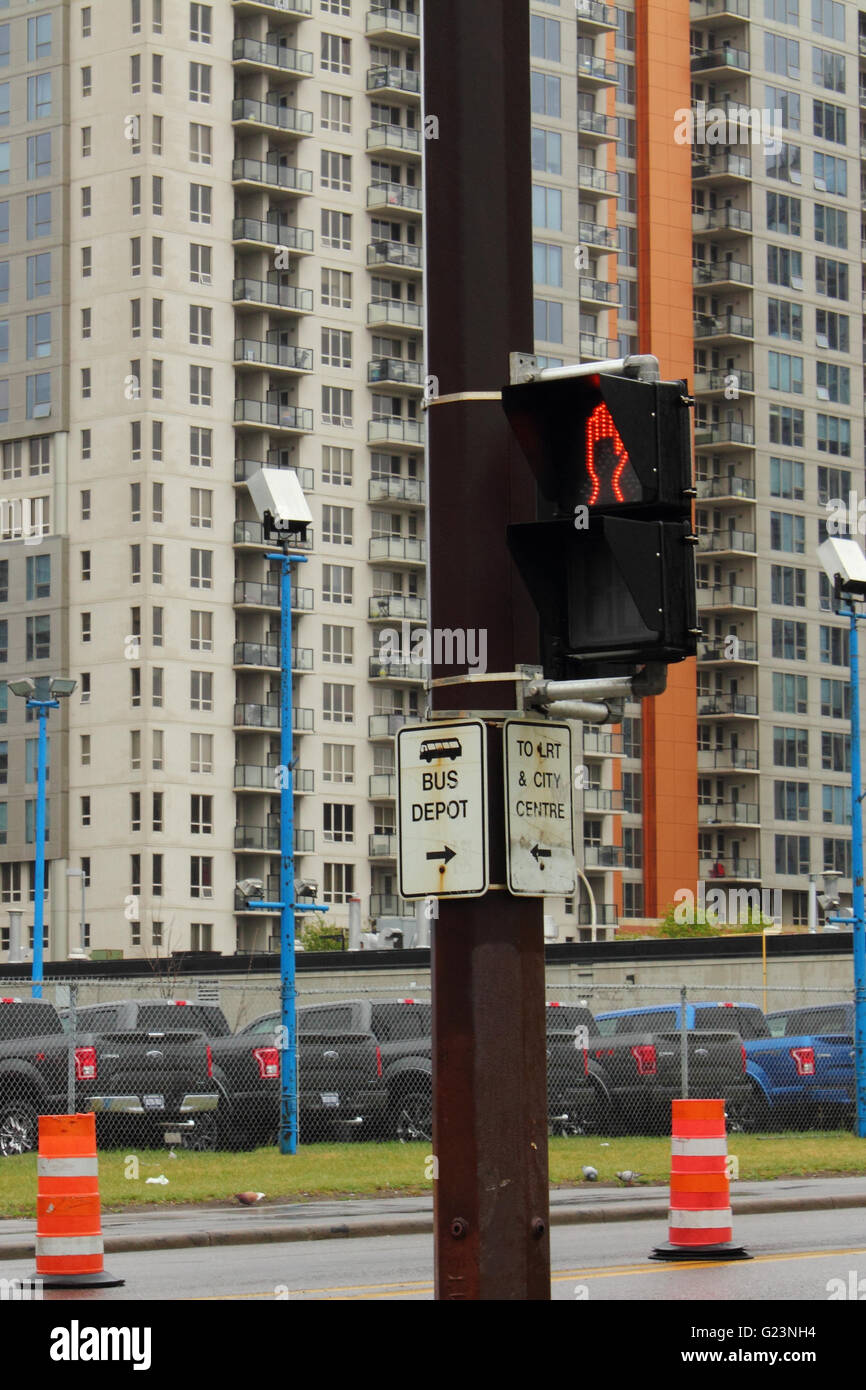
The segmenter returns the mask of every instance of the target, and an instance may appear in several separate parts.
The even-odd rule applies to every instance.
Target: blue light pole
[[[281,911],[280,956],[281,996],[281,1081],[279,1139],[282,1154],[296,1154],[298,1138],[298,1092],[296,1003],[293,754],[291,575],[292,563],[306,563],[307,556],[289,553],[289,539],[293,535],[306,539],[306,526],[313,520],[296,475],[289,470],[261,469],[248,480],[249,491],[261,517],[265,539],[277,538],[283,546],[282,552],[268,554],[268,560],[279,563],[281,578],[281,695],[280,814],[280,902],[248,901],[248,909]],[[304,904],[307,910],[328,911],[326,906]]]
[[[37,793],[35,828],[34,903],[34,930],[32,976],[32,998],[41,998],[44,972],[44,909],[47,763],[47,722],[49,709],[60,709],[59,699],[54,697],[71,695],[76,685],[76,681],[63,678],[38,677],[34,680],[27,679],[8,683],[13,693],[26,699],[26,708],[35,710],[38,722]]]
[[[849,618],[849,655],[850,679],[852,842],[852,917],[830,916],[827,921],[852,926],[854,974],[854,1027],[856,1126],[858,1137],[866,1137],[866,913],[864,909],[864,877],[861,761],[858,622],[866,618],[866,613],[857,612],[855,598],[866,599],[866,558],[855,540],[833,537],[818,546],[818,556],[834,587],[834,612]],[[843,607],[843,598],[848,600],[848,607]]]

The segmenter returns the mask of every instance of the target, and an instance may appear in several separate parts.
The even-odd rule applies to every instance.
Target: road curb
[[[105,1236],[104,1243],[105,1254],[225,1247],[270,1243],[286,1243],[399,1235],[431,1235],[433,1231],[432,1217],[414,1216],[389,1220],[358,1220],[349,1222],[250,1227],[232,1231],[198,1231],[175,1235]],[[551,1226],[643,1220],[668,1221],[669,1209],[667,1203],[617,1202],[551,1212]],[[866,1194],[837,1196],[793,1197],[744,1197],[732,1202],[734,1215],[783,1213],[797,1211],[840,1210],[866,1207]],[[0,1261],[34,1259],[34,1243],[30,1241],[0,1248]]]

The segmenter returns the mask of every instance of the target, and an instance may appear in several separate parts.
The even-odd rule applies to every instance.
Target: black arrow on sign
[[[442,860],[444,866],[456,856],[456,852],[446,846],[442,852],[428,852],[425,858],[429,861]]]
[[[548,858],[552,856],[552,851],[549,849],[542,849],[537,843],[530,852],[533,858],[535,858],[537,865],[542,858]],[[539,867],[543,869],[545,865],[539,865]]]

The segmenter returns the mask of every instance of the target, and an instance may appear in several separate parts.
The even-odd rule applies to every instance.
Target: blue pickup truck
[[[799,1031],[799,1023],[818,1018],[819,1009],[795,1010],[774,1017],[773,1028],[758,1006],[745,1003],[705,1002],[685,1005],[687,1030],[721,1030],[738,1032],[744,1048],[749,1089],[746,1095],[728,1100],[729,1127],[733,1130],[750,1131],[765,1130],[783,1123],[805,1126],[831,1112],[837,1120],[849,1112],[853,1102],[853,1046],[851,1036],[835,1029],[838,1017],[827,1021],[828,1031]],[[635,1016],[657,1018],[659,1027],[678,1031],[682,1023],[679,1003],[599,1014],[596,1022],[603,1029],[603,1020]],[[788,1025],[796,1022],[797,1030],[792,1032]]]

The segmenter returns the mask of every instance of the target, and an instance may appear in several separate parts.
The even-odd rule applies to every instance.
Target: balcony
[[[427,622],[427,599],[401,595],[386,595],[369,598],[368,619],[375,621],[394,619]]]
[[[233,161],[232,170],[232,182],[239,187],[274,190],[282,193],[291,192],[305,195],[313,192],[313,176],[311,171],[300,169],[293,166],[285,166],[272,161],[264,161],[246,158],[238,158]]]
[[[750,20],[750,0],[691,0],[690,17],[692,23],[702,28],[709,28],[724,21],[729,22],[735,20]]]
[[[704,553],[740,553],[752,555],[756,553],[756,537],[754,533],[733,529],[719,529],[698,535],[698,551]]]
[[[278,767],[271,765],[266,766],[246,764],[236,764],[234,770],[234,787],[236,791],[264,792],[278,794],[280,790]],[[294,795],[310,793],[315,790],[315,775],[313,769],[295,769],[292,774],[292,786]]]
[[[698,804],[698,825],[739,826],[760,824],[758,804],[739,802],[728,803]]]
[[[582,221],[578,225],[578,239],[580,244],[592,249],[612,252],[616,252],[618,248],[617,230],[596,222]]]
[[[698,646],[697,659],[702,662],[722,662],[726,664],[752,664],[758,662],[758,650],[756,641],[742,639],[732,634],[726,637],[705,638],[699,641]]]
[[[392,659],[390,655],[382,656],[374,656],[370,658],[368,672],[370,680],[427,685],[431,671],[429,665],[412,659],[406,654],[405,660]]]
[[[618,922],[617,910],[615,905],[596,901],[594,906],[595,926],[616,926]],[[593,907],[587,903],[579,903],[577,913],[577,921],[580,926],[587,926],[592,925],[593,913]]]
[[[583,803],[585,811],[621,812],[623,808],[623,792],[618,789],[609,789],[592,786],[587,786],[583,792]]]
[[[755,484],[753,479],[738,475],[729,475],[725,477],[698,477],[696,483],[698,500],[747,500],[751,501],[755,499]]]
[[[369,900],[369,913],[372,920],[381,917],[398,917],[415,919],[416,911],[415,903],[390,894],[371,894]]]
[[[616,85],[616,65],[614,61],[592,54],[577,52],[577,68],[578,84],[583,90]]]
[[[374,773],[369,777],[368,792],[369,798],[374,800],[395,799],[397,792],[397,778],[395,773]]]
[[[701,315],[696,318],[694,324],[694,336],[702,340],[712,340],[721,341],[741,339],[752,339],[754,335],[754,323],[752,319],[732,313],[719,316]]]
[[[245,247],[255,249],[261,246],[277,247],[292,251],[298,254],[311,254],[314,249],[314,239],[312,231],[283,223],[247,218],[235,218],[232,225],[232,238],[235,245],[241,249]]]
[[[597,0],[574,0],[574,7],[577,12],[577,33],[582,34],[599,34],[605,29],[616,29],[616,11],[612,5],[603,5]]]
[[[294,406],[283,406],[272,403],[246,399],[241,399],[234,402],[234,423],[293,434],[306,434],[313,432],[313,411]]]
[[[730,421],[712,424],[696,421],[694,435],[695,449],[733,447],[754,447],[755,439],[753,426],[735,421]]]
[[[234,589],[234,606],[243,608],[277,610],[281,608],[280,584],[265,584],[254,581],[235,580]],[[314,589],[300,588],[293,584],[291,594],[291,612],[301,613],[313,611],[314,603]]]
[[[412,393],[424,390],[425,381],[423,368],[420,363],[398,358],[376,358],[368,364],[368,383],[372,385],[386,385],[397,390],[404,389]]]
[[[369,304],[367,311],[367,325],[372,328],[385,328],[408,331],[413,333],[423,331],[424,323],[424,313],[423,306],[414,302],[398,300],[390,300],[382,302]]]
[[[619,345],[617,341],[589,333],[579,333],[579,351],[581,356],[597,361],[601,361],[611,358],[616,358],[619,354]]]
[[[234,38],[232,53],[232,58],[236,71],[250,71],[269,70],[278,74],[288,74],[300,77],[310,76],[313,72],[313,53],[244,37]]]
[[[235,825],[234,850],[273,853],[280,853],[280,828],[276,825],[265,827],[261,826]],[[311,830],[295,829],[294,836],[294,855],[314,853],[315,832]]]
[[[396,151],[404,155],[416,155],[420,158],[423,152],[423,143],[421,133],[417,130],[394,124],[378,124],[368,128],[366,142],[368,153],[389,153]]]
[[[375,833],[368,836],[368,857],[372,859],[397,859],[397,833]]]
[[[407,722],[407,716],[401,713],[396,714],[382,714],[370,716],[368,720],[368,737],[372,740],[392,739]]]
[[[234,280],[232,296],[235,307],[266,307],[273,310],[296,314],[312,313],[313,307],[313,294],[311,290],[285,285],[280,285],[258,280],[245,278]]]
[[[708,157],[697,156],[692,159],[692,177],[694,182],[708,185],[721,184],[734,180],[743,179],[748,181],[751,177],[751,160],[747,157],[731,153],[723,153]]]
[[[386,266],[391,269],[419,275],[423,273],[422,247],[414,244],[397,241],[379,241],[368,245],[367,258],[367,268]]]
[[[235,484],[244,483],[256,472],[264,466],[276,468],[285,467],[283,463],[272,457],[272,453],[277,451],[270,451],[266,464],[262,459],[252,459],[241,457],[235,457]],[[314,470],[310,468],[296,468],[292,467],[289,471],[295,472],[304,492],[311,492],[314,487]]]
[[[234,525],[233,542],[236,546],[273,549],[275,542],[264,537],[262,524],[258,522],[244,521],[235,521]],[[293,536],[291,544],[293,550],[313,550],[313,534],[312,529],[308,527],[305,541]]]
[[[696,372],[694,378],[694,394],[713,395],[724,395],[730,388],[733,383],[739,393],[754,394],[754,377],[752,371],[733,368],[729,371]]]
[[[373,537],[369,543],[368,557],[371,561],[384,562],[395,562],[416,566],[424,566],[426,562],[426,541],[417,538],[394,536]]]
[[[426,483],[421,479],[396,476],[370,478],[368,485],[368,500],[375,503],[386,501],[390,503],[401,503],[409,505],[422,506],[426,504]]]
[[[368,443],[372,444],[389,443],[423,449],[425,444],[425,427],[423,422],[407,419],[389,418],[387,419],[370,421],[368,425]]]
[[[750,58],[748,52],[729,46],[724,46],[717,49],[712,49],[691,53],[691,73],[707,76],[713,73],[733,73],[741,72],[747,74],[750,70]]]
[[[753,695],[729,694],[712,695],[708,696],[699,694],[698,699],[697,711],[698,717],[724,717],[728,716],[745,717],[757,717],[758,713],[757,697]]]
[[[419,72],[400,67],[388,66],[376,66],[367,71],[367,91],[379,94],[397,96],[420,96],[421,86],[421,76]]]
[[[368,37],[387,37],[405,41],[420,38],[421,28],[419,15],[391,7],[381,6],[372,6],[366,17],[366,33]]]
[[[698,770],[735,771],[750,771],[757,772],[759,767],[758,749],[729,747],[721,749],[706,750],[698,749]]]
[[[233,727],[237,729],[280,729],[280,709],[274,706],[249,703],[235,704],[234,710]]]
[[[621,869],[623,865],[623,850],[622,846],[584,844],[583,856],[585,868],[606,868]]]
[[[723,585],[703,587],[699,585],[697,589],[698,604],[719,610],[744,608],[753,609],[757,607],[756,592],[754,587],[735,584],[723,584]]]
[[[623,737],[621,732],[614,732],[601,729],[584,723],[583,730],[583,755],[603,757],[623,755]]]
[[[275,644],[262,644],[242,642],[235,642],[233,650],[233,665],[235,669],[242,668],[265,669],[280,670],[280,647]],[[314,654],[312,649],[300,648],[292,648],[292,671],[298,673],[308,673],[314,669]]]
[[[607,197],[615,196],[618,189],[618,181],[616,173],[586,164],[578,164],[577,169],[579,191],[585,195]]]
[[[274,17],[275,12],[285,17],[303,19],[311,16],[313,0],[232,0],[233,9],[241,13],[264,13],[270,17]]]
[[[423,211],[422,193],[420,188],[406,184],[390,182],[373,184],[367,188],[367,207],[370,212],[405,213],[421,215]]]
[[[251,339],[237,339],[234,344],[234,364],[236,368],[249,367],[261,367],[269,371],[282,372],[294,374],[306,373],[314,371],[314,349],[282,345]]]
[[[723,285],[753,285],[752,267],[748,263],[730,260],[709,262],[699,261],[693,264],[693,284],[698,285],[708,284]]]
[[[579,136],[584,144],[604,141],[615,140],[617,136],[616,118],[599,112],[591,111],[578,111],[578,126]]]
[[[752,233],[752,214],[747,208],[725,207],[700,211],[693,213],[692,222],[693,234],[698,235],[710,232],[720,235],[728,233]]]
[[[701,879],[708,880],[728,877],[733,880],[748,881],[760,881],[760,862],[757,858],[724,857],[715,859],[701,858],[699,862],[699,874]]]
[[[232,122],[239,127],[251,129],[266,129],[301,136],[311,135],[313,130],[313,116],[311,112],[291,107],[276,106],[245,97],[234,99],[232,103]]]
[[[579,283],[579,294],[582,302],[592,304],[604,308],[618,305],[620,298],[618,285],[588,277],[581,277]]]

